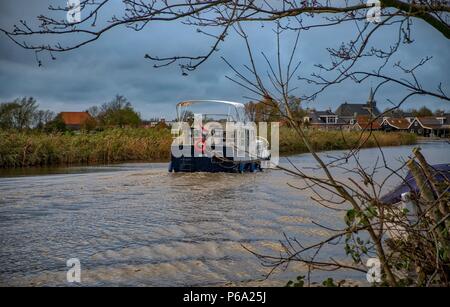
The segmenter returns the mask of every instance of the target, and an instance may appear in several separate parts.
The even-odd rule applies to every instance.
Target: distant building
[[[410,125],[410,121],[408,119],[404,118],[385,118],[382,122],[381,124],[382,130],[387,132],[396,131],[407,131]]]
[[[366,116],[374,118],[380,115],[380,112],[377,107],[374,98],[373,90],[371,89],[368,100],[365,104],[351,104],[346,102],[340,105],[337,109],[335,113],[338,117],[348,125],[353,126],[356,122],[357,117],[363,115],[361,116]]]
[[[342,125],[345,125],[345,122],[339,119],[337,115],[330,110],[323,111],[309,110],[307,114],[304,118],[304,122],[308,124],[313,128],[318,128],[327,130],[330,129],[336,129],[341,128]]]
[[[408,131],[422,136],[433,137],[450,137],[450,113],[445,113],[445,111],[439,112],[434,116],[416,117],[410,112],[405,112],[399,109],[389,110],[382,114],[377,107],[373,91],[371,88],[369,95],[368,100],[365,104],[351,104],[346,102],[340,105],[335,112],[328,110],[323,111],[311,110],[306,110],[307,114],[303,117],[303,122],[312,128],[316,128],[326,130],[338,129],[353,130],[381,130],[386,132],[397,131]]]
[[[381,120],[372,118],[367,115],[360,115],[356,117],[356,119],[355,123],[352,128],[354,130],[380,130],[381,128]]]
[[[59,113],[59,117],[66,126],[69,129],[76,130],[80,130],[83,125],[84,124],[88,121],[93,119],[93,118],[87,111],[85,112],[63,112]]]
[[[411,123],[408,130],[422,136],[433,137],[435,136],[440,137],[448,137],[450,129],[450,124],[446,121],[447,117],[443,118],[444,117],[429,116],[425,117],[416,117]]]
[[[440,114],[436,114],[436,119],[444,126],[446,126],[446,128],[450,128],[450,113],[438,113]]]
[[[166,122],[164,123],[170,127],[172,127],[178,122],[176,120],[172,120],[168,121],[164,121]]]
[[[142,121],[142,127],[147,128],[157,128],[157,127],[161,128],[165,128],[172,127],[175,122],[176,121],[166,121],[165,118],[153,118],[155,119],[146,120]]]

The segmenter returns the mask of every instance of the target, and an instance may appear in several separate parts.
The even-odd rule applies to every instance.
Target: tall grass
[[[353,148],[358,145],[362,148],[365,148],[381,146],[394,146],[415,144],[417,142],[417,138],[415,134],[405,132],[403,133],[387,133],[379,131],[370,132],[348,131],[330,131],[310,130],[306,133],[315,151],[337,150],[341,150]],[[280,130],[280,153],[286,155],[286,154],[303,153],[308,152],[306,146],[293,129],[283,127]]]
[[[171,140],[170,130],[164,129],[112,129],[92,134],[83,133],[77,134],[49,134],[34,132],[10,132],[0,131],[0,167],[19,167],[38,166],[84,164],[113,163],[123,161],[152,161],[167,160],[169,156]]]
[[[13,168],[35,166],[45,166],[83,164],[100,164],[130,161],[167,161],[170,156],[170,146],[173,139],[169,129],[158,129],[131,128],[127,129],[112,129],[92,134],[85,133],[75,134],[28,132],[0,131],[0,168]],[[309,136],[316,151],[346,149],[356,145],[360,137],[360,132],[318,131],[309,131]],[[361,147],[372,147],[377,146],[377,142],[382,146],[415,144],[416,136],[408,133],[391,133],[375,132]],[[307,152],[306,146],[292,129],[282,128],[280,132],[280,148],[281,154],[290,154]]]

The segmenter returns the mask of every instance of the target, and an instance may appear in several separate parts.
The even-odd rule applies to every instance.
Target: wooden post
[[[425,176],[421,169],[413,159],[410,159],[406,164],[413,176],[416,182],[417,186],[420,190],[421,197],[426,201],[427,206],[434,205],[437,200],[436,200],[429,184],[428,184]],[[447,233],[446,235],[445,226],[441,222],[443,216],[438,208],[434,209],[436,210],[432,210],[432,216],[431,216],[434,226],[431,231],[435,232],[436,236],[443,246],[443,248],[447,251],[446,254],[450,256],[450,246]],[[444,260],[448,260],[448,256],[446,256]],[[419,200],[418,202],[419,206],[421,203]]]
[[[426,177],[417,164],[414,159],[410,159],[407,163],[406,166],[408,167],[412,174],[421,193],[421,195],[425,200],[431,204],[435,201],[434,195],[432,190],[431,189],[431,188],[427,183]]]

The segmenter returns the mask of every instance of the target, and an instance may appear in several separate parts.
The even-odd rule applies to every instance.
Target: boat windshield
[[[188,122],[194,119],[194,115],[201,116],[203,122],[211,122],[211,121],[224,123],[227,122],[241,122],[246,123],[248,120],[245,112],[245,108],[243,104],[234,102],[211,100],[198,100],[194,101],[186,101],[180,102],[177,106],[177,113],[178,121],[184,121]]]

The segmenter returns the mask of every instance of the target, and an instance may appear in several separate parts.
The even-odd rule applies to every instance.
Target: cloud
[[[57,54],[56,62],[43,55],[43,67],[37,66],[34,53],[22,49],[12,43],[4,35],[0,36],[0,102],[23,96],[35,96],[42,107],[56,111],[69,110],[80,110],[109,101],[117,93],[125,95],[145,118],[161,116],[171,118],[175,117],[174,107],[177,102],[186,99],[220,99],[246,101],[243,97],[254,95],[224,78],[233,75],[232,70],[220,59],[221,55],[241,69],[248,61],[243,41],[236,34],[230,34],[218,52],[198,69],[184,77],[176,65],[158,69],[153,69],[153,63],[143,58],[146,53],[162,56],[175,55],[195,55],[206,52],[211,43],[210,39],[196,32],[196,29],[179,24],[169,24],[155,23],[139,33],[122,27],[106,34],[93,44],[69,53]],[[432,55],[433,59],[417,74],[427,87],[435,88],[440,82],[448,90],[450,64],[448,51],[450,46],[446,39],[422,22],[416,22],[413,31],[416,41],[412,44],[401,48],[397,57],[406,63],[414,63],[423,56]],[[319,29],[302,33],[297,56],[303,61],[299,73],[307,76],[315,69],[314,64],[328,62],[327,47],[335,47],[348,40],[354,32],[354,27],[345,25],[335,29]],[[355,102],[366,102],[371,83],[356,86],[352,83],[346,82],[331,88],[310,105],[320,108],[335,108],[344,101]],[[0,6],[0,26],[9,28],[20,19],[32,20],[37,15],[44,12],[46,5],[39,1],[15,0],[2,0]],[[257,66],[263,74],[268,68],[259,52],[263,51],[271,58],[276,57],[276,42],[270,27],[253,24],[247,27],[257,58]],[[388,106],[388,99],[395,101],[401,98],[405,93],[394,87],[387,87],[376,97],[381,109]],[[448,104],[428,97],[415,97],[406,107],[426,104],[434,108],[450,108]],[[300,95],[314,91],[311,85],[300,83],[294,94]],[[283,38],[284,48],[293,43],[294,33],[290,33]],[[381,44],[389,38],[386,32],[375,41]],[[370,67],[376,64],[370,60],[364,63]]]

